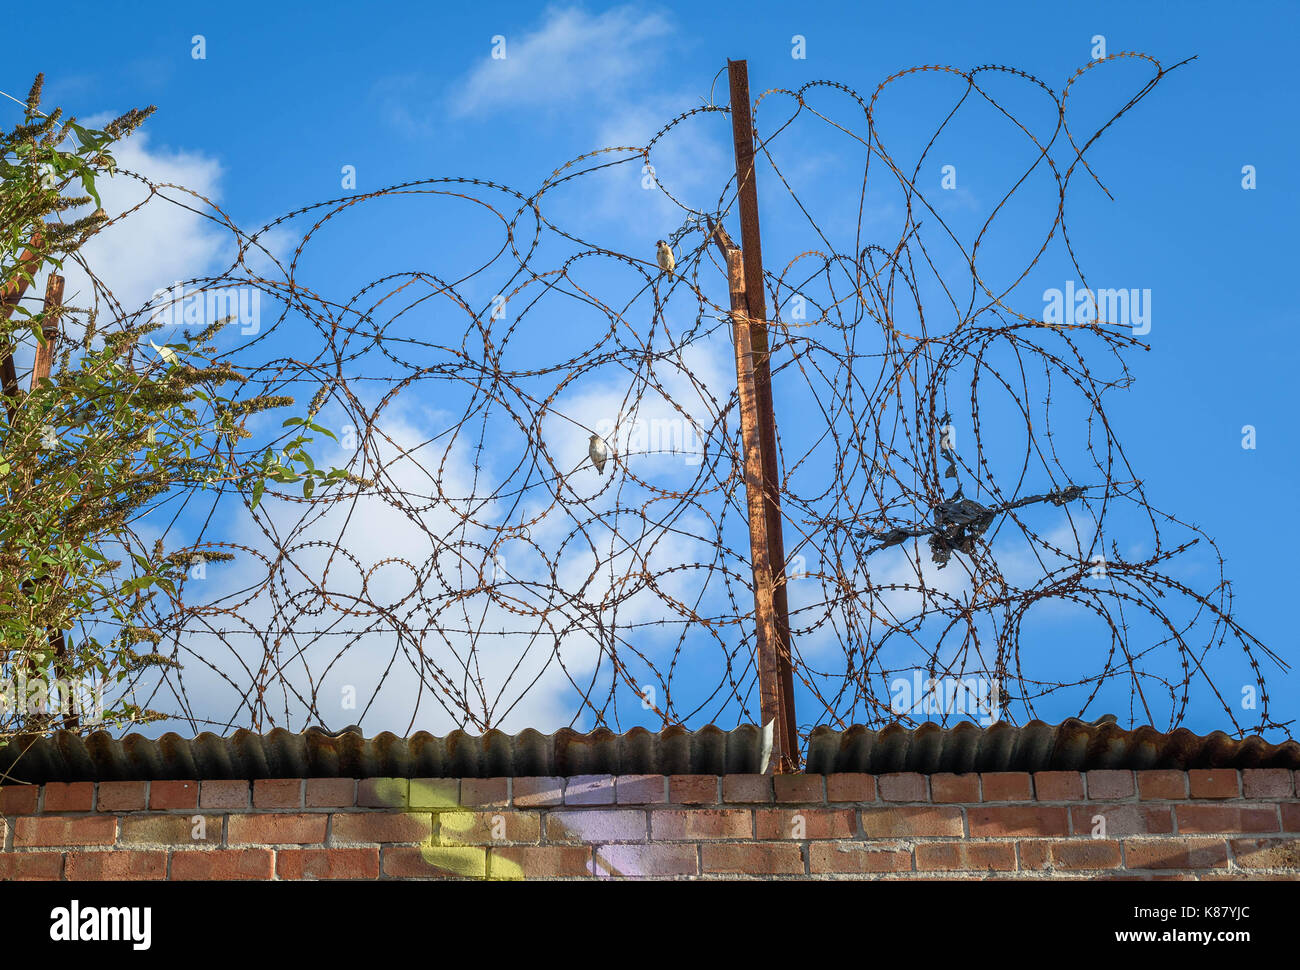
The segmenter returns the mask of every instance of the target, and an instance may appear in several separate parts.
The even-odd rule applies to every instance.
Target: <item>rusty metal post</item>
[[[773,723],[772,763],[781,771],[790,765],[786,745],[786,721],[778,674],[778,650],[779,636],[774,598],[775,586],[770,555],[770,539],[767,528],[762,447],[758,431],[758,414],[742,252],[731,242],[722,226],[714,229],[714,238],[727,266],[731,305],[741,429],[755,609],[755,631],[760,699],[760,716],[763,724]]]
[[[44,236],[39,231],[33,233],[28,246],[20,258],[16,277],[4,285],[0,293],[0,322],[7,321],[24,294],[30,281],[23,276],[34,276],[39,269],[43,258],[41,254],[44,243]],[[12,422],[16,407],[13,399],[17,397],[19,390],[18,382],[13,356],[12,344],[0,348],[0,389],[6,397],[6,404]]]
[[[780,475],[771,382],[770,355],[764,289],[764,280],[754,160],[754,138],[746,60],[728,61],[730,95],[748,319],[748,334],[753,353],[753,368],[757,413],[757,431],[762,453],[766,528],[769,558],[776,581],[773,595],[777,630],[777,679],[782,702],[784,738],[782,748],[790,760],[788,768],[797,768],[798,740],[794,701],[792,651],[787,593],[787,569],[780,502]]]
[[[62,276],[51,273],[48,278],[43,308],[46,316],[42,327],[45,344],[37,344],[31,378],[30,387],[34,390],[41,379],[49,377],[51,373],[55,346],[59,331],[59,319],[58,312],[62,307],[65,281]]]

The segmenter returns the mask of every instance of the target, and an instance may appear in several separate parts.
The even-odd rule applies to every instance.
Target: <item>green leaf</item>
[[[102,202],[96,189],[93,176],[90,171],[84,171],[81,175],[81,180],[83,187],[90,196],[94,199],[97,206],[102,208]]]

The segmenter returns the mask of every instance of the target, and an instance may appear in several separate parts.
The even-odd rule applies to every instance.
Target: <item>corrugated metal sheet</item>
[[[479,736],[456,731],[441,739],[423,731],[404,739],[386,732],[368,740],[355,728],[332,735],[316,727],[298,735],[279,728],[263,736],[242,729],[225,738],[206,733],[190,740],[171,733],[154,740],[133,734],[119,740],[102,732],[83,737],[63,730],[48,737],[19,739],[0,748],[0,772],[12,781],[37,782],[55,781],[304,777],[468,777],[603,774],[718,774],[759,772],[763,741],[760,728],[748,724],[726,732],[712,725],[692,732],[677,726],[655,733],[637,727],[621,735],[602,728],[587,734],[564,729],[548,736],[529,729],[512,736],[494,730]],[[1090,723],[1069,719],[1057,726],[1035,721],[1020,727],[1000,723],[985,729],[966,722],[948,729],[930,723],[914,729],[891,726],[877,732],[860,726],[841,731],[819,726],[809,736],[806,770],[812,773],[917,771],[922,773],[975,771],[1123,768],[1300,767],[1300,745],[1291,740],[1275,746],[1256,736],[1237,741],[1218,731],[1202,737],[1182,728],[1166,734],[1147,726],[1130,731],[1108,722]]]
[[[1300,767],[1300,744],[1292,740],[1273,745],[1254,735],[1238,741],[1218,730],[1202,737],[1184,728],[1165,733],[1146,725],[1129,731],[1106,719],[1091,723],[1069,718],[1057,726],[1034,720],[1020,727],[1000,722],[984,729],[968,722],[947,729],[928,723],[911,730],[894,724],[879,731],[856,726],[841,732],[818,726],[810,734],[806,770],[811,773],[912,771],[928,774],[943,772],[997,771],[1086,770],[1103,769]]]
[[[745,724],[727,732],[711,725],[694,731],[675,726],[656,733],[637,727],[621,735],[604,728],[585,734],[564,728],[548,736],[529,729],[512,736],[496,730],[477,735],[454,730],[443,739],[421,731],[405,739],[385,732],[367,740],[357,728],[333,734],[314,727],[299,735],[279,728],[262,735],[239,729],[226,739],[207,732],[189,740],[170,732],[155,740],[132,734],[118,740],[101,731],[84,737],[63,730],[42,738],[18,740],[0,749],[0,775],[27,782],[94,780],[275,778],[292,777],[438,777],[569,776],[587,774],[748,773],[761,771],[762,730]]]

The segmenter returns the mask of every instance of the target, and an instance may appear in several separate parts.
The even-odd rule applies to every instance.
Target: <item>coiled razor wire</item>
[[[159,533],[190,548],[235,553],[218,593],[195,579],[156,601],[160,649],[184,666],[129,685],[138,700],[198,729],[357,723],[395,730],[726,725],[758,721],[752,587],[725,271],[708,239],[707,220],[735,219],[734,174],[710,207],[692,208],[671,186],[653,185],[680,213],[675,276],[655,267],[652,242],[633,254],[601,247],[550,216],[549,199],[614,168],[653,172],[660,142],[680,124],[730,112],[710,103],[673,118],[643,147],[609,147],[568,161],[528,195],[484,178],[428,178],[302,207],[248,235],[207,198],[127,172],[149,190],[139,206],[187,206],[231,234],[239,251],[226,273],[183,283],[187,296],[253,287],[279,314],[226,356],[251,378],[244,393],[297,394],[323,386],[317,421],[356,431],[346,468],[372,485],[348,485],[307,498],[271,486],[261,506],[226,490],[176,495],[139,528],[141,547]],[[1112,320],[1046,324],[1014,292],[1058,239],[1086,289],[1067,229],[1067,190],[1080,174],[1096,141],[1170,71],[1145,54],[1125,53],[1087,64],[1060,91],[1007,67],[920,67],[888,77],[868,98],[830,80],[762,93],[753,107],[767,214],[778,186],[803,217],[802,225],[765,223],[769,234],[810,240],[805,252],[767,274],[793,654],[801,735],[815,726],[969,720],[969,711],[899,709],[889,692],[900,676],[983,678],[998,686],[993,714],[1013,722],[1084,714],[1114,686],[1128,694],[1133,721],[1176,727],[1194,701],[1217,705],[1238,734],[1237,686],[1216,687],[1206,658],[1227,644],[1243,652],[1259,697],[1257,729],[1274,728],[1257,656],[1277,658],[1235,621],[1221,556],[1202,530],[1152,507],[1107,418],[1104,401],[1131,381],[1124,354],[1144,345]],[[426,200],[462,203],[492,221],[501,241],[484,265],[452,278],[401,266],[347,295],[308,277],[309,249],[360,207]],[[1032,159],[971,241],[964,244],[917,182],[927,152],[962,109],[991,105]],[[826,125],[854,141],[860,159],[853,249],[840,252],[806,200],[782,143],[801,124]],[[875,116],[882,94],[924,71],[958,80],[961,95],[911,169],[890,155]],[[985,276],[986,238],[1033,175],[1054,185],[1040,246],[1019,273]],[[1127,59],[1152,72],[1129,102],[1084,139],[1069,128],[1067,99],[1084,74]],[[1061,662],[1029,616],[1047,602],[1073,608],[1097,643],[1087,662]],[[990,77],[1030,87],[1055,107],[1052,130],[1035,133],[985,88]],[[868,185],[895,185],[904,212],[896,239],[866,242]],[[128,313],[97,280],[94,300],[125,326],[139,326],[163,306],[157,301]],[[618,400],[602,429],[575,403],[596,381]],[[393,434],[393,415],[425,414],[435,429],[420,441]],[[1198,589],[1178,565],[1195,552],[1219,571]],[[603,475],[585,457],[589,434],[605,434],[611,454]],[[626,432],[656,422],[678,436],[669,443]],[[277,260],[268,241],[293,233],[292,258]],[[247,542],[225,535],[239,516],[255,525]],[[258,454],[280,431],[230,447]],[[855,121],[831,120],[849,102]]]

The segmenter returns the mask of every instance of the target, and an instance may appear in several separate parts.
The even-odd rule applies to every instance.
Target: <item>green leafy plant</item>
[[[39,111],[41,77],[36,79],[21,123],[0,136],[0,281],[4,286],[0,325],[0,362],[6,381],[0,428],[0,673],[8,689],[0,691],[0,735],[65,727],[86,730],[108,723],[142,722],[165,716],[126,700],[128,691],[105,703],[105,694],[143,669],[178,665],[157,648],[161,639],[146,617],[163,613],[195,559],[216,563],[233,557],[217,550],[142,548],[130,527],[163,502],[193,490],[236,488],[258,505],[268,484],[301,484],[303,496],[350,477],[344,470],[317,468],[308,451],[312,432],[334,436],[312,420],[325,395],[314,398],[307,415],[283,421],[292,436],[283,446],[246,456],[235,445],[252,435],[245,423],[255,414],[292,405],[293,398],[277,396],[236,397],[247,379],[232,363],[217,360],[209,343],[230,317],[160,346],[151,338],[164,324],[117,321],[98,326],[95,312],[60,306],[31,310],[19,300],[26,287],[44,270],[56,270],[106,223],[104,212],[64,220],[77,209],[100,204],[96,181],[115,172],[111,146],[140,125],[154,109],[132,111],[97,131]],[[46,354],[50,376],[36,375],[28,391],[17,387],[13,355],[19,346]],[[98,685],[99,705],[93,715],[69,696],[84,684]]]

